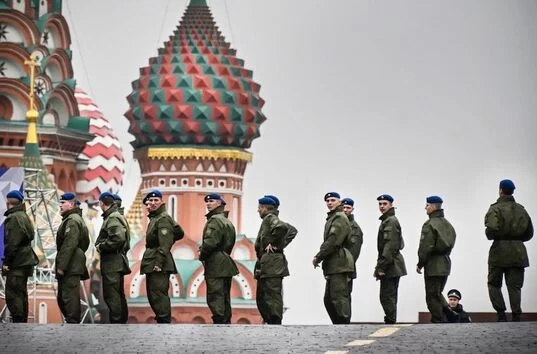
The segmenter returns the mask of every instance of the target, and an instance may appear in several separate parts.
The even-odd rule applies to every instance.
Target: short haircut
[[[514,191],[514,189],[506,189],[502,188],[501,191],[502,189],[503,194],[509,196],[513,195]]]
[[[265,205],[267,204],[263,205],[266,207],[268,211],[273,211],[277,209],[276,206],[272,205]]]
[[[14,206],[18,206],[22,204],[24,202],[19,200],[18,199],[12,198],[7,198],[10,204]]]
[[[116,201],[114,200],[112,196],[105,196],[105,197],[101,199],[101,201],[104,205],[109,206],[113,205]]]

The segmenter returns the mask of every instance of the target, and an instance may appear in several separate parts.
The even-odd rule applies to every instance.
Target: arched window
[[[175,196],[169,196],[168,199],[168,212],[172,218],[176,221],[177,221],[177,197]]]
[[[41,302],[39,305],[39,314],[38,323],[40,324],[44,324],[48,323],[48,307],[46,303],[45,302]]]

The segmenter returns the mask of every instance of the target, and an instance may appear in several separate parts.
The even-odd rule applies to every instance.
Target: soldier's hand
[[[418,266],[416,266],[416,271],[418,274],[422,274],[422,268]]]
[[[314,267],[314,269],[318,267],[319,265],[319,263],[316,257],[314,255],[312,262],[312,263]]]
[[[2,268],[2,272],[7,274],[9,271],[9,267],[7,265],[3,265]]]
[[[268,253],[274,253],[275,247],[274,247],[269,243],[265,249],[265,252]]]
[[[155,265],[153,268],[153,271],[156,272],[161,272],[162,270],[159,266]]]
[[[57,269],[56,273],[61,276],[65,275],[64,274],[64,271],[61,269]]]

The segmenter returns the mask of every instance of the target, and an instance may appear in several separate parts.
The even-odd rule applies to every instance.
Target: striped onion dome
[[[244,67],[244,61],[236,56],[236,52],[225,39],[215,22],[205,0],[191,0],[179,25],[155,57],[149,58],[149,65],[140,69],[140,77],[132,83],[132,91],[127,98],[130,107],[125,114],[130,123],[129,131],[136,139],[131,143],[135,149],[145,146],[176,145],[186,145],[220,147],[249,148],[253,140],[260,136],[259,127],[266,119],[261,110],[265,102],[259,95],[260,85],[253,81],[253,72]]]
[[[89,141],[78,158],[89,161],[87,168],[83,173],[83,177],[77,181],[76,192],[81,200],[89,199],[98,200],[100,193],[107,191],[114,193],[118,193],[123,181],[124,166],[125,162],[121,146],[117,137],[112,129],[111,124],[90,96],[77,86],[75,94],[81,116],[90,118],[90,124],[89,133],[94,136],[93,140]]]

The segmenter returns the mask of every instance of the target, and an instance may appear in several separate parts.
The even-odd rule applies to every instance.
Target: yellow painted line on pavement
[[[327,351],[323,354],[348,354],[348,351]]]
[[[354,341],[347,343],[346,346],[361,346],[371,344],[376,341],[374,340],[354,340]]]
[[[371,337],[386,337],[391,335],[396,332],[401,328],[397,327],[385,327],[379,329],[370,335],[368,336]]]
[[[414,325],[412,324],[395,324],[391,326],[395,327],[410,327]]]

